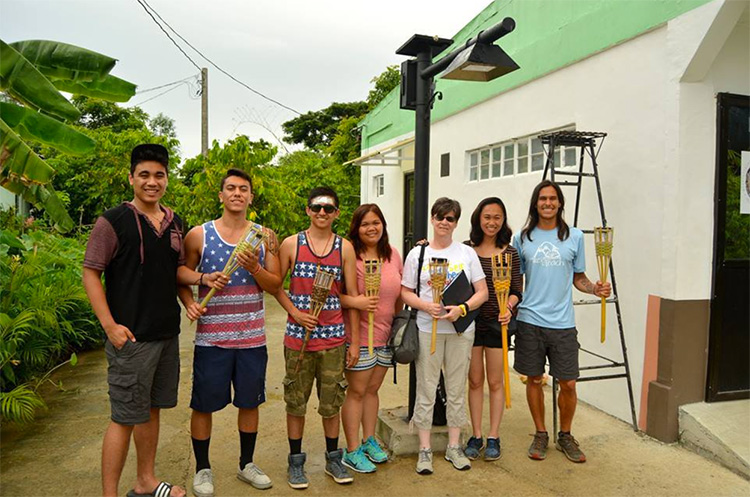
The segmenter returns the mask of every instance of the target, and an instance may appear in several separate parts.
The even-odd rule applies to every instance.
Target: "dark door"
[[[730,94],[719,94],[717,116],[717,159],[714,248],[713,285],[709,342],[707,401],[719,401],[750,398],[750,218],[749,208],[740,196],[750,196],[750,173],[747,169],[750,156],[750,97]]]
[[[414,204],[415,200],[414,181],[414,172],[405,173],[404,180],[404,233],[402,258],[405,258],[408,253],[414,245],[413,237],[414,233]]]

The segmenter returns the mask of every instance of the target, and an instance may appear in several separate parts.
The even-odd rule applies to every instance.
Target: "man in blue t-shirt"
[[[579,375],[577,334],[572,299],[572,285],[582,292],[608,298],[612,291],[609,283],[591,282],[585,274],[585,260],[583,232],[575,227],[569,227],[563,219],[564,199],[561,188],[555,183],[546,179],[536,186],[532,194],[527,222],[520,234],[514,237],[513,245],[519,252],[521,271],[525,276],[524,297],[518,309],[514,370],[529,377],[526,386],[527,399],[536,430],[528,455],[532,460],[545,460],[549,440],[544,421],[544,396],[542,385],[545,363],[549,360],[550,372],[559,382],[560,431],[557,438],[556,448],[564,453],[571,461],[581,463],[587,459],[570,432],[577,401],[576,382]]]

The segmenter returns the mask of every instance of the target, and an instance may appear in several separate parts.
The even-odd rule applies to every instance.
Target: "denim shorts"
[[[393,366],[393,354],[388,346],[373,347],[373,355],[369,355],[369,350],[367,346],[359,347],[359,359],[356,365],[352,368],[347,368],[347,370],[354,371],[363,371],[368,370],[376,366],[376,365],[388,368]],[[347,343],[347,352],[350,346]]]
[[[265,402],[265,382],[268,357],[266,346],[242,349],[205,346],[196,346],[194,351],[192,396],[190,405],[191,409],[206,413],[219,411],[231,402],[238,408],[253,409]],[[234,399],[230,390],[234,386]]]
[[[559,380],[576,380],[579,375],[579,347],[576,328],[560,329],[550,329],[519,321],[515,339],[515,354],[514,369],[520,374],[530,376],[540,376],[544,374],[545,363],[549,358],[550,370],[550,375]]]
[[[111,408],[111,419],[116,423],[129,426],[149,422],[151,408],[171,408],[177,405],[180,365],[178,336],[168,339],[153,341],[126,341],[118,351],[108,339],[105,344],[105,352],[108,363],[108,371],[107,375]]]

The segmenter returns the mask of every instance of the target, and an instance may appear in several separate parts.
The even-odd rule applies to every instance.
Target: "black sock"
[[[302,451],[302,438],[297,439],[293,439],[289,438],[288,440],[290,449],[290,454],[294,455],[295,454],[300,454]]]
[[[326,437],[325,436],[326,444],[326,451],[328,452],[332,452],[337,450],[338,448],[339,438],[337,437],[332,438]]]
[[[209,451],[210,437],[205,440],[199,440],[192,437],[192,444],[195,457],[196,461],[196,473],[203,469],[208,469],[211,467],[209,461]]]
[[[570,432],[559,431],[558,436],[559,437],[563,435],[570,435]]]
[[[257,432],[245,432],[239,431],[240,439],[240,446],[241,450],[240,459],[240,469],[242,470],[247,464],[252,462],[253,460],[254,451],[257,437]]]

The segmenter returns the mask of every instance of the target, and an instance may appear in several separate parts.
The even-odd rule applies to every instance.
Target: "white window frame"
[[[467,151],[466,158],[466,173],[467,182],[472,183],[539,172],[544,169],[547,154],[544,147],[538,140],[538,136],[546,131],[496,143]],[[572,167],[578,165],[579,157],[578,147],[558,147],[555,155],[557,167]],[[561,130],[575,130],[575,126],[563,128]],[[537,169],[532,169],[535,158],[537,163]],[[534,151],[534,147],[541,146],[541,150]],[[539,166],[539,158],[541,158],[541,166]],[[521,153],[525,148],[525,153]],[[525,167],[525,171],[520,170]]]
[[[384,178],[384,174],[381,174],[373,176],[373,189],[375,197],[380,197],[384,196],[385,192],[384,183],[385,183]]]

